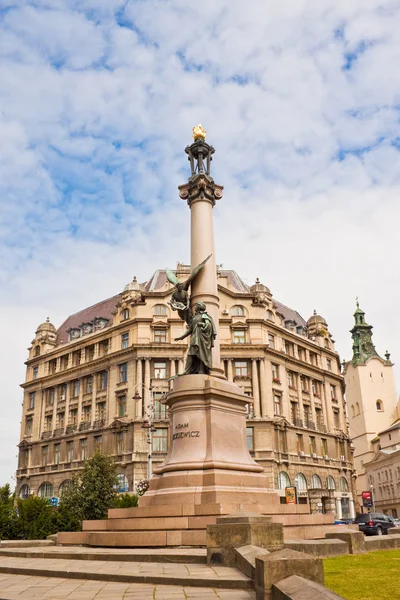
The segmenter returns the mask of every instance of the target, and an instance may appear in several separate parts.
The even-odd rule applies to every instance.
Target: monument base
[[[263,468],[253,460],[246,445],[246,405],[249,401],[240,388],[231,382],[207,375],[185,375],[174,380],[173,390],[167,397],[170,418],[169,449],[165,462],[154,469],[148,492],[140,499],[139,506],[182,504],[250,504],[265,505],[279,502],[275,491],[268,490],[267,479],[263,472]]]

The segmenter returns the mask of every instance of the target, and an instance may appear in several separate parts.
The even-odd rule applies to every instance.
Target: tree
[[[14,494],[11,493],[9,484],[6,484],[0,488],[0,539],[13,539],[16,535],[16,514],[14,508]]]
[[[73,481],[72,486],[66,490],[61,499],[60,509],[66,511],[75,516],[77,520],[92,520],[103,519],[107,517],[108,508],[112,507],[117,494],[116,488],[117,482],[115,460],[110,456],[97,452],[94,456],[86,461],[83,469]]]
[[[57,532],[57,513],[50,505],[48,499],[35,496],[31,496],[26,499],[17,498],[16,508],[16,522],[15,535],[8,539],[18,538],[21,539],[44,539],[49,535]]]

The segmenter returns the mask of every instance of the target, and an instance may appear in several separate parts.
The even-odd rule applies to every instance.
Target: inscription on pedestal
[[[180,423],[175,426],[175,430],[179,430],[177,432],[173,434],[173,440],[177,439],[186,438],[193,438],[200,437],[200,431],[192,431],[194,430],[183,431],[181,430],[189,429],[189,424],[187,423]]]

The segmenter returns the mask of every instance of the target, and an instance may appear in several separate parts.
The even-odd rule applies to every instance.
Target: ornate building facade
[[[48,320],[39,326],[29,351],[24,396],[16,492],[21,496],[36,494],[47,497],[59,497],[86,459],[98,450],[114,455],[118,466],[118,478],[121,491],[134,491],[136,482],[147,476],[149,453],[154,463],[162,462],[167,450],[169,437],[168,419],[162,399],[169,389],[169,378],[184,371],[186,344],[173,340],[183,333],[184,325],[168,304],[173,290],[163,270],[159,270],[142,286],[134,279],[121,293],[71,316],[57,329]],[[297,488],[298,503],[309,503],[311,512],[332,513],[339,518],[354,516],[354,469],[343,394],[344,384],[338,355],[326,321],[316,313],[306,322],[297,312],[274,300],[269,289],[258,281],[248,287],[235,272],[219,269],[219,276],[221,364],[227,378],[241,386],[248,397],[247,441],[249,450],[268,475],[269,489],[275,489],[285,503],[285,488],[291,485]],[[178,264],[176,272],[178,278],[187,279],[190,267]]]
[[[366,322],[365,313],[360,308],[357,301],[357,308],[354,314],[355,324],[351,331],[353,342],[353,355],[352,360],[344,364],[344,374],[346,389],[346,396],[351,438],[354,446],[354,464],[357,475],[356,489],[359,502],[362,506],[361,495],[363,491],[370,491],[371,484],[368,480],[365,467],[374,457],[378,449],[377,445],[373,443],[379,432],[389,428],[398,417],[398,400],[393,371],[393,364],[390,360],[390,355],[386,352],[384,360],[379,356],[372,341],[372,326]]]

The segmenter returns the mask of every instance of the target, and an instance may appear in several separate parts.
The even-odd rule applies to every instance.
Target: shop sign
[[[297,496],[300,497],[308,497],[308,491],[304,490],[306,491],[297,491]]]
[[[363,491],[362,493],[362,497],[363,507],[368,508],[374,507],[373,506],[373,496],[372,491]]]
[[[286,504],[296,504],[297,502],[296,487],[294,486],[289,486],[291,487],[286,487],[285,490]]]

